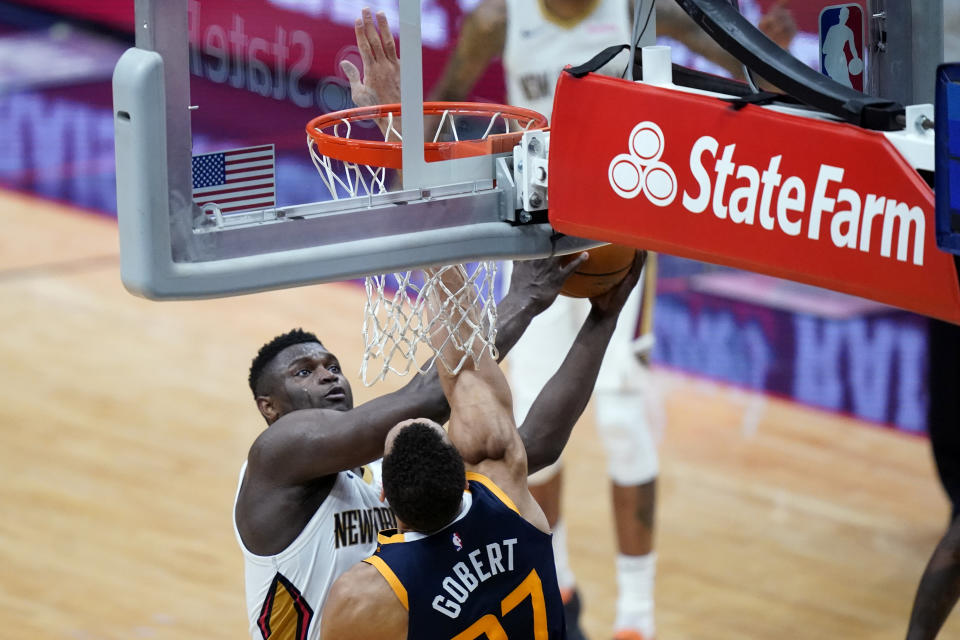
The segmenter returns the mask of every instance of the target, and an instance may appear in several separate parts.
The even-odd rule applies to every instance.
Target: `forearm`
[[[547,383],[531,407],[520,429],[520,435],[527,453],[528,472],[532,473],[556,461],[568,441],[571,432],[590,399],[604,355],[616,325],[617,316],[602,316],[592,309],[559,369]]]
[[[545,302],[530,295],[531,285],[517,290],[512,287],[497,306],[497,331],[495,345],[498,352],[497,361],[502,361],[526,330],[532,320],[548,306],[550,301]],[[448,290],[459,290],[463,285],[463,281],[456,277],[454,270],[447,270],[442,277],[444,284]],[[450,349],[451,345],[442,338],[444,334],[438,333],[434,335],[435,346],[445,349]],[[469,310],[474,300],[466,298],[466,293],[461,292],[462,302]],[[464,341],[467,337],[466,325],[451,321],[451,325],[460,325],[464,334],[458,337]],[[434,304],[438,309],[442,302],[439,297],[440,293],[435,293]],[[447,358],[458,358],[455,348],[449,354],[445,354]],[[475,317],[473,322],[480,322]]]
[[[424,374],[419,374],[400,390],[367,402],[353,410],[349,427],[353,436],[351,445],[343,448],[345,458],[339,466],[344,470],[381,458],[385,439],[388,431],[399,422],[412,418],[426,418],[443,425],[449,417],[449,406],[439,383],[436,368]]]
[[[425,417],[442,424],[448,420],[450,407],[441,387],[438,371],[442,364],[437,362],[427,373],[418,375],[402,389],[364,404],[353,411],[360,412],[365,421],[376,421],[382,419],[383,412],[388,411],[403,415],[397,422],[408,417],[411,412],[417,412],[419,417]],[[498,360],[502,360],[515,345],[534,317],[543,311],[543,303],[536,300],[525,291],[511,290],[497,306],[497,328],[496,347],[498,351]],[[446,282],[450,286],[456,286],[458,282]]]
[[[907,640],[931,640],[936,637],[944,622],[960,596],[960,518],[956,518],[936,548],[925,570],[918,588],[911,615],[907,636]]]
[[[511,290],[501,301],[497,307],[498,321],[498,327],[496,339],[496,345],[498,352],[498,362],[502,360],[516,344],[527,328],[532,320],[544,310],[532,297]]]
[[[506,31],[506,5],[504,0],[483,0],[464,21],[457,44],[439,80],[430,93],[430,99],[444,101],[459,101],[466,98],[493,59],[502,54],[505,45]]]
[[[397,391],[374,399],[356,408],[360,424],[378,425],[382,423],[389,423],[383,435],[398,422],[415,417],[426,418],[442,424],[449,418],[449,406],[440,385],[436,365],[425,373],[418,374],[406,385]]]
[[[476,61],[469,58],[469,52],[458,47],[451,55],[451,59],[445,68],[441,76],[428,95],[428,99],[434,101],[463,101],[469,94],[489,63],[489,61]]]
[[[515,440],[517,449],[521,447],[514,422],[509,388],[503,373],[482,342],[475,339],[474,328],[482,324],[477,305],[478,292],[472,283],[466,280],[460,267],[451,267],[432,275],[433,268],[426,271],[438,281],[430,293],[431,312],[441,319],[441,328],[431,331],[430,339],[440,361],[435,366],[445,396],[451,408],[451,417],[448,429],[449,438],[459,451],[468,465],[492,459],[499,460],[504,458],[510,440]]]
[[[737,59],[718,44],[687,14],[672,0],[657,0],[656,8],[657,34],[671,38],[683,44],[694,53],[701,56],[722,67],[735,77],[743,78],[742,65]]]
[[[403,388],[365,403],[349,411],[336,411],[328,409],[307,409],[289,413],[264,433],[251,450],[250,462],[270,475],[278,477],[287,483],[300,483],[363,465],[382,457],[385,438],[388,431],[399,422],[412,418],[428,418],[442,424],[449,417],[449,409],[434,371],[426,374],[419,374]]]

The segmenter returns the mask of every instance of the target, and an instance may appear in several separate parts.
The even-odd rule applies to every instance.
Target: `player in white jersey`
[[[296,329],[275,338],[261,348],[251,367],[249,382],[259,410],[269,427],[254,441],[242,470],[234,508],[234,530],[244,555],[247,608],[251,638],[316,639],[319,633],[319,615],[332,582],[347,569],[373,553],[378,531],[397,525],[390,509],[381,501],[377,465],[369,464],[381,457],[386,432],[399,421],[421,415],[443,423],[449,411],[435,374],[418,376],[401,389],[354,408],[351,389],[335,355],[326,349],[314,334]],[[570,270],[551,261],[539,261],[521,266],[521,280],[499,306],[498,350],[508,351],[534,315],[549,305]],[[532,444],[528,454],[532,467],[549,465],[560,453],[548,451],[549,438],[538,429],[553,433],[564,425],[564,414],[550,407],[549,413],[531,421],[526,437]]]
[[[251,367],[249,382],[259,410],[269,426],[252,445],[242,470],[234,508],[234,530],[244,555],[247,608],[251,637],[258,640],[267,638],[309,640],[319,637],[319,615],[331,583],[345,571],[374,552],[378,530],[397,525],[387,505],[381,502],[377,466],[369,464],[382,456],[385,433],[400,420],[423,416],[443,423],[449,411],[435,373],[415,376],[405,387],[354,408],[351,388],[335,355],[326,349],[314,334],[297,329],[278,336],[261,348]],[[551,260],[525,262],[519,280],[499,306],[500,319],[497,347],[508,352],[533,316],[548,306],[571,270]],[[555,406],[525,426],[530,445],[528,456],[532,467],[544,467],[560,454],[549,442],[557,429],[572,428],[573,421],[563,419],[565,410]]]
[[[242,470],[234,507],[234,529],[245,559],[247,606],[251,637],[255,640],[317,640],[321,613],[331,583],[349,567],[374,553],[378,529],[396,525],[393,515],[381,499],[373,462],[382,456],[386,432],[400,421],[420,416],[442,424],[450,412],[436,374],[418,375],[402,388],[354,408],[351,388],[338,360],[314,334],[294,329],[264,344],[251,365],[249,383],[259,410],[268,425],[252,445]],[[554,379],[563,389],[550,385],[542,391],[547,394],[520,429],[531,471],[555,462],[582,408],[587,403],[592,388],[578,383],[582,375],[581,363],[561,368]],[[551,304],[564,280],[585,258],[584,254],[563,267],[555,259],[526,261],[516,266],[511,289],[498,306],[497,348],[502,354],[509,351],[532,318]],[[358,28],[358,40],[369,27],[382,56],[387,37],[382,43],[368,11]],[[598,368],[602,353],[593,353],[592,360]],[[364,37],[365,56],[372,44]]]
[[[653,343],[650,336],[634,339],[642,292],[637,288],[624,308],[624,318],[614,335],[597,382],[596,423],[607,452],[618,547],[617,567],[618,597],[614,636],[624,640],[649,639],[654,636],[653,591],[656,557],[653,547],[655,494],[658,463],[654,434],[662,414],[639,356]],[[509,103],[551,115],[556,80],[565,65],[583,63],[608,46],[629,42],[632,0],[483,0],[463,23],[459,42],[431,97],[437,100],[463,101],[493,58],[502,55]],[[569,344],[589,307],[583,300],[562,298],[533,322],[509,360],[509,376],[518,420],[529,409],[538,389],[556,365],[557,345]],[[572,638],[583,637],[578,625],[579,597],[568,558],[565,529],[560,512],[561,471],[558,464],[531,478],[531,490],[543,508],[553,529],[558,578],[567,604],[568,631]],[[674,38],[738,76],[742,65],[707,36],[673,1],[656,0],[656,12],[640,45],[652,43],[654,32]],[[763,25],[769,33],[790,33],[793,24],[789,14],[780,7]],[[627,62],[621,55],[600,72],[620,76]],[[643,0],[642,15],[651,7],[650,0]]]

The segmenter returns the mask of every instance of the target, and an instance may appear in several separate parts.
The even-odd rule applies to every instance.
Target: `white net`
[[[429,274],[421,270],[367,277],[365,281],[366,297],[363,328],[364,350],[361,366],[361,378],[368,387],[392,372],[403,376],[413,370],[424,372],[438,363],[454,374],[471,360],[475,364],[485,349],[494,357],[498,357],[495,346],[497,318],[494,290],[496,263],[492,261],[452,265],[439,268]],[[443,275],[450,269],[459,270],[464,284],[459,290],[450,290],[444,280]]]
[[[307,143],[311,158],[325,186],[334,200],[345,198],[379,194],[387,191],[387,169],[383,167],[363,165],[338,159],[325,155],[318,151],[314,139],[308,134]],[[336,137],[352,138],[354,127],[351,119],[344,119],[332,125],[330,134]],[[394,115],[391,111],[385,116],[384,141],[395,140],[402,143],[402,138],[398,130],[394,125]],[[373,121],[362,121],[368,124]]]
[[[453,373],[459,372],[468,361],[475,362],[486,349],[496,358],[496,302],[494,293],[496,262],[485,262],[451,265],[427,272],[418,270],[365,277],[366,298],[363,328],[364,351],[360,374],[365,385],[369,386],[383,379],[389,374],[406,375],[412,371],[425,372],[437,363]],[[390,176],[386,168],[354,163],[325,155],[319,151],[312,137],[308,135],[308,146],[312,160],[332,199],[377,195],[389,190]],[[459,142],[461,129],[476,132],[470,139],[485,139],[492,134],[528,128],[530,121],[517,126],[516,118],[494,111],[464,127],[464,119],[449,109],[434,117],[435,128],[432,138],[435,143],[442,137]],[[358,133],[371,131],[371,120],[362,123],[345,118],[328,126],[324,132],[335,137],[349,138]],[[402,142],[398,118],[391,111],[379,121],[384,141]],[[461,289],[452,292],[441,277],[450,269],[459,269],[464,283]]]

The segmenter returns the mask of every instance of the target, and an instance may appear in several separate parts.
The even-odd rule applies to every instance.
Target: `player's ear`
[[[380,500],[382,502],[386,502],[385,491],[383,487],[381,483],[380,492]]]
[[[269,396],[258,396],[256,399],[257,406],[261,414],[266,420],[270,424],[276,421],[279,416],[279,412]]]

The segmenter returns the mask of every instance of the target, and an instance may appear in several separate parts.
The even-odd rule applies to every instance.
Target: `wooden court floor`
[[[0,363],[0,506],[0,638],[130,639],[245,638],[242,562],[231,531],[230,512],[239,464],[262,425],[245,385],[248,364],[257,347],[275,334],[297,325],[312,329],[353,369],[358,365],[361,290],[347,285],[328,285],[214,301],[154,303],[126,294],[119,281],[115,225],[112,221],[20,195],[0,192]],[[916,582],[946,521],[947,508],[934,476],[927,442],[832,415],[658,371],[669,419],[662,446],[658,549],[657,613],[660,639],[902,639]],[[574,564],[585,600],[585,627],[593,639],[609,637],[614,601],[613,542],[602,451],[587,420],[569,446],[566,506]],[[941,637],[960,637],[956,615]],[[359,401],[373,393],[355,383]]]

